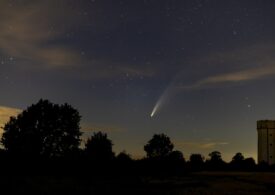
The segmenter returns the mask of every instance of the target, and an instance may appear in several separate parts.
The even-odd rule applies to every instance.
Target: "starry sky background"
[[[82,117],[82,128],[84,140],[95,131],[101,130],[108,133],[114,144],[115,153],[125,150],[136,158],[144,156],[143,147],[154,133],[165,133],[170,137],[177,150],[181,150],[186,158],[192,153],[201,153],[207,157],[208,153],[215,150],[220,151],[224,160],[229,161],[236,152],[241,152],[247,157],[257,158],[257,140],[256,121],[260,119],[275,119],[274,101],[275,97],[274,83],[275,79],[275,1],[271,0],[134,0],[51,0],[47,1],[37,0],[0,0],[0,123],[4,124],[10,115],[15,115],[41,98],[48,99],[55,103],[67,102],[79,110]],[[149,117],[156,103],[158,108],[154,116]]]

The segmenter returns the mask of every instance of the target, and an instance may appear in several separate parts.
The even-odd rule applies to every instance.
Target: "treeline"
[[[81,117],[78,111],[69,104],[64,104],[60,105],[51,103],[50,101],[41,99],[38,103],[32,105],[15,117],[11,117],[3,128],[3,134],[1,140],[3,147],[0,151],[0,162],[4,168],[2,172],[10,173],[12,171],[18,172],[47,173],[80,174],[86,173],[96,175],[103,175],[111,173],[116,175],[151,174],[155,175],[172,174],[184,174],[193,171],[201,171],[206,170],[217,171],[243,171],[270,170],[274,168],[264,164],[256,165],[254,158],[246,158],[240,153],[236,153],[231,162],[227,163],[222,160],[222,154],[218,151],[214,151],[209,154],[209,159],[205,159],[201,154],[192,154],[189,159],[185,159],[182,152],[174,149],[174,145],[168,136],[164,134],[155,134],[143,148],[146,153],[146,157],[136,160],[124,151],[117,155],[112,151],[113,143],[104,132],[96,132],[88,138],[84,148],[80,148],[81,138],[80,123]]]

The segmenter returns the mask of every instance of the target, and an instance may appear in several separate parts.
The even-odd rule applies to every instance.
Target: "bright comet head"
[[[150,116],[151,116],[151,118],[154,116],[159,107],[159,103],[160,105],[159,101],[158,101],[154,108],[153,109],[153,110]]]

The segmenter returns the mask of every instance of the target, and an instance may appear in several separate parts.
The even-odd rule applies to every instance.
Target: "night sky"
[[[136,158],[144,156],[143,146],[156,133],[165,133],[170,137],[177,150],[181,150],[186,158],[192,153],[201,153],[207,157],[208,153],[217,150],[221,152],[224,160],[229,161],[236,152],[242,152],[246,158],[252,156],[256,161],[257,145],[256,121],[260,119],[275,119],[275,0],[270,0],[108,0],[0,0],[0,125],[4,124],[10,115],[16,114],[41,98],[57,103],[67,102],[79,110],[82,117],[83,140],[94,132],[99,130],[108,133],[109,138],[113,140],[115,153],[125,150]]]

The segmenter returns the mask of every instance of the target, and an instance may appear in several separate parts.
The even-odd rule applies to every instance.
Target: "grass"
[[[20,194],[24,193],[33,194],[112,194],[176,194],[255,194],[275,194],[275,173],[270,173],[266,172],[262,173],[258,172],[199,172],[179,177],[142,177],[137,179],[129,178],[123,178],[119,177],[119,179],[115,177],[96,179],[85,178],[67,177],[35,176],[25,176],[15,177],[11,176],[5,179],[2,178],[0,186],[3,194]]]

